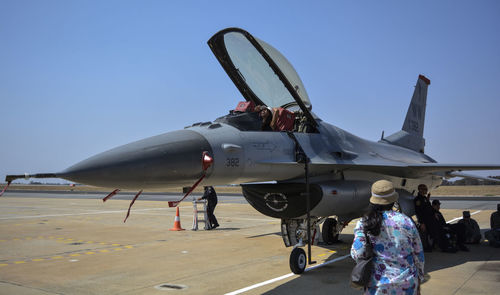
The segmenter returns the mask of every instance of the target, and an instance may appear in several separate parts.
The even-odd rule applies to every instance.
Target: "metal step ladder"
[[[207,230],[209,229],[208,217],[207,212],[207,200],[202,200],[198,201],[194,196],[192,201],[193,205],[193,223],[192,230],[194,231],[198,230],[198,224],[199,222],[203,222],[205,224],[204,229]],[[203,204],[203,208],[202,210],[198,210],[198,204]],[[201,213],[203,213],[203,219],[199,219],[197,215]]]

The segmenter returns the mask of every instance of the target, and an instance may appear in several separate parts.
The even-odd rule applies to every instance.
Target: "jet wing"
[[[500,170],[500,165],[480,164],[451,164],[429,163],[425,163],[421,164],[408,164],[408,167],[411,169],[417,170],[425,173],[444,172],[462,171],[483,170]]]
[[[411,164],[402,163],[397,165],[369,165],[351,165],[346,169],[358,170],[362,170],[386,174],[399,177],[414,178],[422,177],[429,174],[439,175],[443,177],[450,173],[457,171],[486,170],[500,170],[500,165],[487,165],[481,164],[477,165],[471,164],[463,165],[465,164],[445,164],[433,163]]]
[[[479,176],[475,177],[471,175],[466,175],[458,172],[464,171],[481,170],[500,170],[500,165],[476,164],[451,164],[429,163],[420,163],[416,164],[410,163],[391,162],[381,163],[356,163],[352,162],[346,163],[334,163],[326,161],[311,161],[310,166],[311,168],[315,166],[328,166],[329,169],[334,170],[339,170],[344,171],[348,170],[355,171],[365,171],[390,175],[393,176],[407,178],[416,178],[431,174],[438,175],[444,177],[463,177],[482,178]],[[296,162],[266,162],[266,164],[285,165],[303,165]],[[499,181],[490,177],[486,179]]]

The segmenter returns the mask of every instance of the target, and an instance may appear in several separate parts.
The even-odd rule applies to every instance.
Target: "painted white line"
[[[234,220],[251,221],[270,222],[280,222],[275,219],[260,219],[254,218],[234,217],[221,217],[217,216],[217,219],[220,220]],[[136,214],[143,215],[161,216],[165,216],[165,214],[159,214],[144,212],[136,212]],[[182,213],[181,216],[182,217],[187,215],[186,219],[187,218],[191,216],[190,213]],[[131,212],[131,214],[133,213],[135,212]]]
[[[276,219],[254,218],[236,217],[220,217],[220,219],[225,220],[223,219],[234,220],[243,220],[254,221],[271,222],[280,221]]]
[[[125,213],[128,211],[126,210],[114,210],[112,211],[99,211],[80,213],[76,213],[56,214],[44,215],[22,216],[4,217],[0,218],[0,220],[19,219],[43,218],[48,217],[58,217],[67,216],[88,215],[104,214],[121,213]],[[171,208],[151,208],[149,209],[133,209],[130,213],[144,211],[163,210],[167,210]],[[188,208],[192,208],[190,207],[185,207]]]
[[[285,275],[272,279],[266,281],[247,287],[228,293],[224,294],[227,295],[233,295],[240,294],[259,287],[279,281],[290,277],[295,275],[294,273],[290,273]],[[348,254],[325,262],[315,266],[307,268],[305,272],[330,264],[335,262],[340,261],[348,257],[350,257],[350,255]]]
[[[455,218],[447,222],[447,223],[451,223],[458,220],[463,219],[463,217],[459,217]],[[471,212],[471,216],[480,212],[481,212],[481,210],[477,210],[479,211],[476,211],[472,213]]]
[[[319,268],[332,263],[343,260],[351,256],[349,255],[351,254],[347,254],[347,255],[342,256],[334,259],[332,260],[327,261],[315,266],[311,267],[310,267],[305,270],[306,272],[314,269]]]
[[[292,273],[289,273],[289,274],[278,277],[267,281],[263,282],[244,288],[228,293],[224,294],[227,295],[233,295],[240,294],[253,289],[272,283],[278,281],[285,279],[294,275],[296,275]]]

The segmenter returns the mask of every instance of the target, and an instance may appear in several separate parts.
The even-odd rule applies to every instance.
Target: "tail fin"
[[[428,85],[430,85],[430,80],[423,75],[419,75],[412,98],[411,102],[408,109],[406,117],[401,130],[381,140],[393,144],[417,151],[422,153],[424,152],[425,140],[423,136],[425,117],[427,94]]]

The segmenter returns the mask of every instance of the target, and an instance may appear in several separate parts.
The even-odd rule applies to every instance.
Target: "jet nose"
[[[118,188],[140,189],[147,188],[163,188],[175,186],[190,186],[201,176],[203,171],[202,162],[203,152],[208,152],[209,156],[213,155],[210,145],[206,139],[199,133],[189,130],[180,130],[148,138],[121,146],[96,155],[74,165],[57,175],[59,177],[80,183],[98,186]]]

